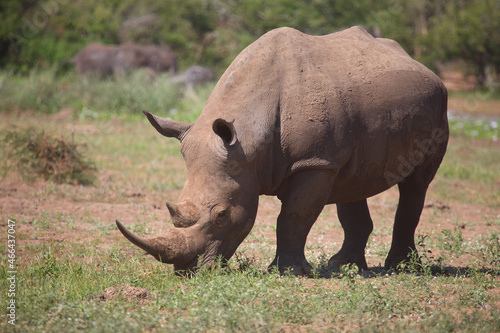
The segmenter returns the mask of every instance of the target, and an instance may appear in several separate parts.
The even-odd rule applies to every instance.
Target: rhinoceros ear
[[[214,132],[223,140],[224,144],[230,146],[234,144],[237,140],[237,137],[235,129],[232,123],[220,118],[219,118],[214,121],[214,122],[212,127]]]
[[[154,128],[161,134],[168,137],[172,137],[176,138],[180,140],[182,136],[191,126],[191,124],[177,121],[171,119],[159,117],[154,115],[147,111],[143,111]]]

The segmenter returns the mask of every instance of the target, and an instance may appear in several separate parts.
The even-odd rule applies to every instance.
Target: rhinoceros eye
[[[225,209],[218,212],[215,217],[215,223],[220,226],[224,225],[227,219],[228,215],[229,215],[227,210]]]
[[[229,206],[220,204],[212,207],[211,210],[210,214],[211,220],[212,222],[219,226],[224,226],[227,221],[230,215],[230,211]]]
[[[224,219],[227,215],[227,210],[223,210],[219,212],[217,218],[220,219]]]

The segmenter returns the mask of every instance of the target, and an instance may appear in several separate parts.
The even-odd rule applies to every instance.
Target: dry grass
[[[48,133],[31,127],[23,130],[6,131],[2,140],[4,152],[3,167],[4,174],[12,170],[18,173],[21,178],[27,180],[33,180],[40,177],[46,180],[50,180],[59,183],[70,183],[86,185],[90,185],[94,183],[96,170],[92,162],[82,155],[82,147],[72,142],[69,142],[59,135]]]

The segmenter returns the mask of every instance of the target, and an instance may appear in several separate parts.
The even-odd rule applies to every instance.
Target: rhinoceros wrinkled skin
[[[449,134],[447,118],[447,92],[439,78],[424,66],[411,59],[396,42],[371,36],[358,26],[326,36],[310,36],[290,28],[272,30],[247,47],[232,63],[218,82],[198,119],[190,124],[155,116],[148,112],[144,112],[153,126],[164,136],[178,138],[187,168],[187,181],[176,204],[167,204],[174,225],[161,237],[146,239],[135,236],[117,221],[118,227],[128,239],[163,262],[174,264],[174,270],[191,270],[203,265],[211,265],[218,255],[228,260],[253,227],[257,211],[259,195],[275,195],[283,202],[277,223],[277,242],[276,255],[271,266],[277,266],[281,272],[290,269],[296,275],[309,274],[311,269],[303,253],[307,235],[325,205],[335,203],[345,236],[341,250],[331,258],[329,264],[335,267],[348,263],[355,263],[362,269],[367,269],[364,250],[373,226],[366,199],[395,185],[399,186],[400,198],[395,218],[392,244],[385,263],[385,267],[394,267],[408,259],[408,255],[415,250],[414,235],[424,203],[426,192],[445,154]]]

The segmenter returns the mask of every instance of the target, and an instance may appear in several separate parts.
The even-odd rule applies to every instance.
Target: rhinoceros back
[[[424,66],[414,60],[395,41],[374,38],[362,29],[355,27],[335,34],[317,37],[305,35],[295,31],[284,31],[294,36],[282,42],[282,51],[278,54],[283,58],[280,97],[281,145],[288,162],[287,175],[305,168],[317,167],[339,169],[337,188],[331,192],[341,193],[342,198],[332,198],[332,201],[355,200],[373,195],[387,189],[409,174],[411,167],[403,175],[398,170],[416,149],[416,143],[433,138],[438,129],[447,133],[446,106],[447,97],[446,90],[438,77]],[[386,174],[391,173],[401,177],[388,178]]]
[[[280,28],[267,33],[240,53],[220,79],[196,125],[209,130],[213,121],[220,117],[232,121],[247,161],[263,161],[261,168],[269,170],[262,193],[271,193],[290,175],[303,169],[326,168],[338,170],[338,192],[345,192],[344,198],[352,200],[376,194],[395,184],[388,181],[384,174],[397,170],[400,158],[407,158],[414,149],[414,142],[431,137],[436,128],[444,128],[446,121],[446,90],[437,76],[424,66],[415,61],[394,41],[374,38],[361,28],[355,27],[334,34],[323,36],[310,36],[290,28]]]

